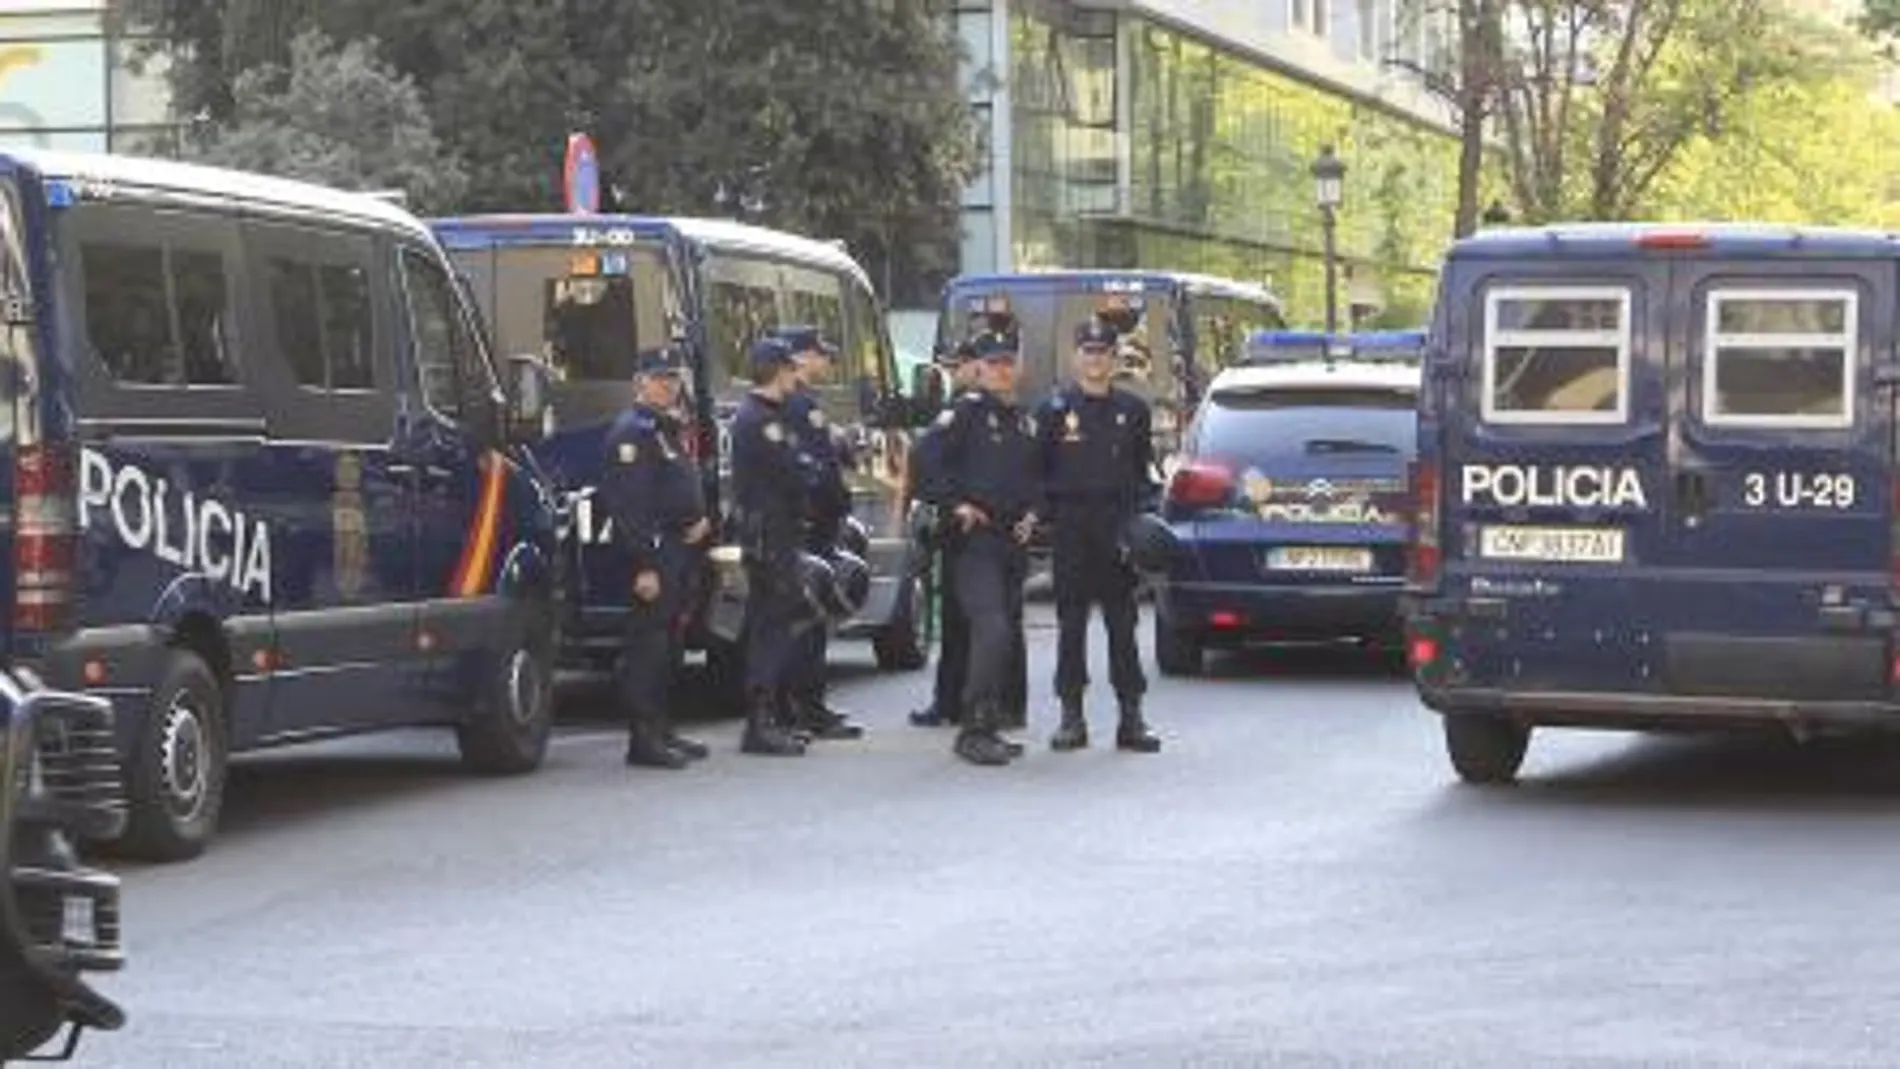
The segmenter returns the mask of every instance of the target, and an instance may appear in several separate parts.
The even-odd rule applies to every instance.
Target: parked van
[[[540,370],[524,363],[519,404],[511,405],[444,254],[421,222],[386,201],[280,180],[153,160],[14,151],[0,152],[0,307],[4,310],[0,418],[0,569],[13,611],[0,625],[0,653],[39,679],[111,698],[130,802],[126,851],[160,859],[193,856],[215,833],[229,755],[265,746],[403,725],[453,726],[468,763],[487,772],[524,772],[542,761],[551,719],[553,505],[523,447],[539,425]]]
[[[1896,615],[1895,404],[1899,242],[1882,233],[1770,226],[1568,226],[1487,233],[1458,243],[1448,256],[1427,348],[1413,489],[1417,514],[1409,571],[1409,648],[1422,700],[1442,715],[1451,764],[1466,781],[1501,782],[1516,776],[1534,727],[1782,729],[1801,737],[1825,728],[1900,728],[1896,683]]]

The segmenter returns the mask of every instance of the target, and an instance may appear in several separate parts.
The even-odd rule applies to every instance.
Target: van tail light
[[[1186,462],[1176,469],[1169,481],[1167,497],[1171,504],[1194,508],[1218,507],[1227,504],[1233,493],[1236,484],[1233,472],[1225,466],[1209,461],[1196,460]]]
[[[1407,576],[1408,585],[1422,587],[1437,584],[1441,564],[1439,475],[1437,466],[1415,459],[1411,464],[1409,482],[1412,492],[1412,536],[1408,547]]]
[[[14,470],[14,504],[13,563],[15,591],[13,621],[16,630],[54,632],[68,627],[75,583],[77,536],[74,473],[68,452],[46,445],[16,447]]]

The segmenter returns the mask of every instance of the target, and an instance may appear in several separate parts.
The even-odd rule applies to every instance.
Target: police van
[[[1406,474],[1415,451],[1422,331],[1394,331],[1335,336],[1313,331],[1260,331],[1251,337],[1239,362],[1216,375],[1187,435],[1181,459],[1168,482],[1163,509],[1178,544],[1166,574],[1155,584],[1154,642],[1157,665],[1165,675],[1196,675],[1203,669],[1206,651],[1269,642],[1357,641],[1378,650],[1400,648],[1400,599],[1409,526]]]
[[[744,364],[747,344],[767,327],[795,323],[816,326],[839,347],[830,384],[818,390],[821,412],[847,449],[855,515],[847,523],[846,546],[871,564],[874,579],[864,604],[838,633],[871,640],[879,667],[892,670],[921,668],[927,656],[926,595],[907,565],[905,474],[912,417],[901,396],[888,325],[867,275],[839,245],[724,220],[618,215],[495,215],[433,220],[433,227],[464,277],[502,352],[543,355],[555,372],[547,436],[535,448],[564,502],[564,662],[576,668],[606,669],[617,655],[630,606],[630,564],[614,547],[611,522],[593,498],[604,460],[604,435],[615,416],[632,402],[631,378],[636,352],[678,341],[691,355],[689,447],[702,459],[708,507],[718,516],[729,475],[727,428],[749,385]],[[742,675],[736,646],[702,625],[693,636],[712,660],[716,679],[734,694]]]
[[[1502,782],[1515,778],[1534,727],[1784,729],[1801,738],[1821,729],[1900,727],[1894,474],[1899,241],[1885,234],[1787,227],[1587,225],[1496,231],[1459,242],[1448,255],[1429,341],[1413,487],[1417,515],[1408,579],[1410,655],[1422,701],[1441,714],[1451,763],[1465,781]]]
[[[125,851],[164,860],[195,855],[215,833],[229,755],[259,747],[402,725],[452,725],[467,763],[486,772],[524,772],[541,762],[550,726],[552,504],[521,449],[540,419],[531,387],[511,406],[443,252],[420,221],[383,201],[297,183],[161,161],[6,150],[0,157],[0,308],[4,313],[0,417],[0,576],[13,609],[0,623],[0,650],[13,668],[112,700],[130,805]]]

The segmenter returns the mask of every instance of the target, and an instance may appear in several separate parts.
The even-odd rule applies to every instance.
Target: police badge
[[[1067,413],[1064,422],[1065,431],[1064,442],[1080,442],[1082,438],[1080,431],[1080,421],[1077,413],[1072,410]]]
[[[783,442],[784,434],[782,429],[777,421],[765,423],[762,434],[769,441],[775,443]]]
[[[636,445],[630,442],[622,442],[618,448],[618,461],[623,464],[632,464],[637,460],[638,452]]]
[[[335,487],[332,499],[333,529],[333,578],[339,594],[344,600],[352,600],[359,596],[366,585],[369,557],[366,509],[361,492],[361,458],[352,453],[344,453],[338,457],[335,472]]]

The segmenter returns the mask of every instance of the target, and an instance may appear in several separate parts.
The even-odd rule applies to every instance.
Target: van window
[[[836,377],[840,382],[854,382],[865,377],[876,383],[887,384],[887,369],[891,363],[888,334],[873,293],[853,280],[847,283],[846,296],[850,311],[851,331],[849,345],[840,340],[841,351]]]
[[[510,354],[544,353],[564,381],[625,383],[631,376],[636,352],[665,346],[683,327],[683,318],[668,270],[665,246],[645,241],[630,248],[596,252],[540,247],[510,247],[494,251],[492,268],[471,269],[471,254],[458,254],[458,265],[467,274],[490,323],[498,351]]]
[[[268,261],[267,278],[278,346],[302,387],[319,390],[365,390],[374,388],[372,310],[368,272],[360,267],[329,264],[320,265],[282,257],[273,257]]]
[[[1852,291],[1716,290],[1708,295],[1702,407],[1704,420],[1712,425],[1744,425],[1790,427],[1846,427],[1853,423],[1855,377],[1853,356],[1857,334],[1857,294]]]
[[[402,251],[402,263],[411,319],[415,364],[426,403],[438,414],[458,421],[465,417],[465,399],[472,399],[484,392],[487,384],[481,381],[479,352],[460,310],[448,275],[432,260],[409,248]]]
[[[1482,386],[1482,416],[1487,422],[1529,424],[1623,423],[1628,418],[1630,365],[1630,293],[1621,287],[1512,287],[1492,289],[1486,296]]]
[[[774,264],[718,252],[707,259],[705,270],[709,324],[710,359],[714,368],[722,372],[724,381],[747,382],[746,352],[749,345],[761,332],[780,323],[778,303],[778,271]]]
[[[117,382],[143,386],[227,386],[236,381],[230,358],[228,306],[224,259],[216,253],[127,240],[86,240],[80,246],[87,340],[99,360]]]

